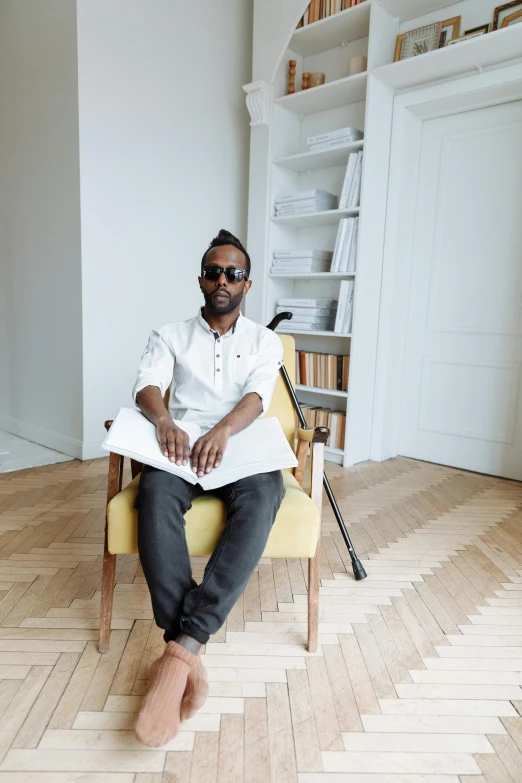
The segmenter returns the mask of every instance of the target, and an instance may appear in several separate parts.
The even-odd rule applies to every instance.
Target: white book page
[[[162,455],[156,435],[156,427],[139,410],[122,407],[102,445],[103,449],[127,456],[154,467],[173,473],[193,484],[198,483],[205,489],[213,489],[233,482],[250,475],[297,466],[297,460],[285,436],[277,418],[257,419],[246,429],[230,438],[221,465],[200,479],[190,465],[178,466]],[[189,434],[191,448],[202,432],[198,425],[181,420],[174,422]]]
[[[111,451],[178,475],[192,483],[196,483],[197,478],[192,472],[190,465],[178,466],[162,454],[156,434],[156,426],[145,417],[139,410],[130,408],[121,408],[102,445],[103,450]],[[175,424],[189,434],[190,449],[201,434],[201,428],[194,423],[175,420]]]

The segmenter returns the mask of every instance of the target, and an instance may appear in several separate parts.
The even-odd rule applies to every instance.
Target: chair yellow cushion
[[[286,492],[267,543],[263,556],[274,558],[311,558],[315,553],[319,532],[319,512],[316,506],[298,483],[292,474],[287,471],[282,471]],[[226,518],[224,503],[218,498],[209,494],[196,499],[186,515],[186,534],[190,556],[209,556],[213,551],[225,526]],[[137,534],[138,516],[133,506],[137,491],[139,480],[139,475],[109,503],[107,508],[109,552],[113,554],[129,554],[138,552]]]

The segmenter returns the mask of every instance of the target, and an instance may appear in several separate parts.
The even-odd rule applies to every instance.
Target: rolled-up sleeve
[[[172,381],[175,358],[172,351],[162,336],[161,329],[151,331],[147,346],[142,356],[135,384],[133,388],[132,395],[134,402],[136,402],[136,396],[142,389],[149,385],[156,386],[160,389],[162,397],[170,386]]]
[[[274,332],[267,330],[261,342],[259,353],[259,359],[250,373],[242,395],[254,392],[258,394],[262,401],[263,410],[261,415],[266,412],[270,404],[280,369],[283,359],[283,346],[281,340]]]

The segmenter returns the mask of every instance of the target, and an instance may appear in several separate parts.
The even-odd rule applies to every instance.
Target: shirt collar
[[[219,333],[214,331],[209,325],[206,321],[203,316],[203,307],[201,307],[198,313],[198,321],[201,326],[205,332],[210,333],[216,339],[220,337],[227,337],[231,336],[235,334],[237,328],[240,327],[240,322],[243,317],[240,311],[237,318],[228,331],[228,332],[223,335],[219,335]]]

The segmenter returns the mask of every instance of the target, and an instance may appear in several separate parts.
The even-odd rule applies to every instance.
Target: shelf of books
[[[280,323],[277,330],[294,335],[298,356],[313,355],[315,364],[297,368],[297,394],[313,423],[326,423],[334,431],[326,451],[326,458],[347,466],[368,458],[374,447],[374,406],[382,282],[393,114],[393,96],[398,90],[415,88],[508,62],[517,63],[522,49],[522,23],[481,35],[416,56],[393,63],[397,37],[425,24],[459,22],[463,32],[493,15],[494,0],[475,0],[312,0],[295,30],[289,31],[288,44],[277,66],[271,58],[270,83],[259,82],[252,127],[249,237],[262,248],[263,284],[252,289],[247,306],[256,319],[269,323],[276,313],[290,312],[291,318]],[[332,383],[333,360],[324,357],[351,357],[346,387]]]
[[[277,331],[292,334],[296,341],[296,390],[309,426],[329,426],[331,435],[325,451],[327,460],[344,463],[349,393],[349,367],[352,338],[352,324],[356,286],[359,225],[363,176],[367,76],[365,72],[350,76],[346,74],[346,64],[351,57],[367,56],[371,11],[371,2],[356,3],[344,10],[341,2],[328,4],[330,15],[314,23],[309,21],[309,12],[293,36],[276,79],[272,116],[272,161],[270,169],[270,216],[265,304],[267,322],[277,313],[288,312],[291,318],[280,323]],[[296,60],[297,81],[306,72],[328,71],[328,84],[286,95],[288,60]]]

